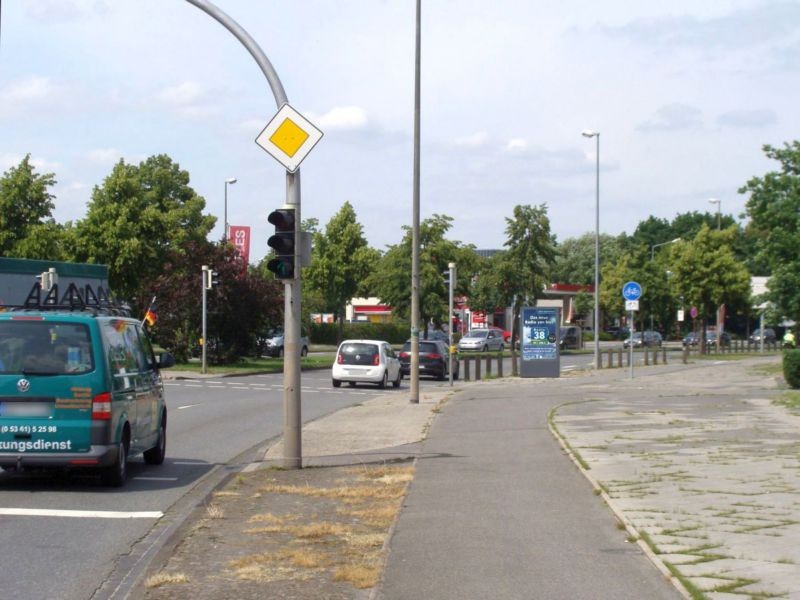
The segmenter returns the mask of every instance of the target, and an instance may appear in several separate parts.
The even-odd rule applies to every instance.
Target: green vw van
[[[0,312],[0,467],[7,470],[44,469],[92,469],[99,472],[104,483],[113,486],[122,486],[127,478],[127,458],[141,453],[148,464],[159,465],[164,461],[166,447],[167,415],[160,369],[174,365],[174,358],[166,353],[156,356],[142,325],[136,320],[95,310],[41,309]]]

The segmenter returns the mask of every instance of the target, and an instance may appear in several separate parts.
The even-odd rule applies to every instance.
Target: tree
[[[61,247],[63,229],[55,223],[52,217],[55,196],[50,192],[50,188],[56,184],[55,175],[51,173],[37,174],[28,154],[22,160],[18,166],[10,168],[0,179],[0,254],[32,259],[45,258],[57,260],[63,258]]]
[[[166,155],[158,155],[149,158],[136,166],[119,161],[101,185],[94,188],[86,217],[75,225],[74,248],[75,259],[81,262],[107,264],[110,268],[109,282],[112,290],[119,296],[139,305],[148,296],[144,289],[161,274],[166,263],[188,246],[204,242],[215,223],[215,217],[202,214],[206,202],[189,185],[189,173],[183,170]]]
[[[282,292],[278,283],[264,276],[255,269],[248,270],[238,253],[231,244],[219,244],[203,241],[187,243],[184,248],[172,252],[163,267],[162,273],[146,286],[148,300],[155,296],[158,319],[153,330],[156,341],[173,352],[179,360],[186,360],[201,336],[202,292],[201,268],[205,264],[218,273],[219,284],[207,291],[207,332],[210,343],[207,350],[213,362],[229,362],[249,353],[254,347],[256,336],[279,324],[283,314]]]
[[[696,237],[692,241],[674,245],[671,249],[674,278],[677,293],[689,304],[697,307],[702,325],[701,345],[704,350],[707,321],[722,303],[735,309],[745,307],[749,301],[750,291],[750,276],[744,265],[736,259],[732,247],[736,232],[734,227],[721,231],[712,230],[704,224]]]
[[[594,284],[595,244],[595,233],[587,233],[577,238],[567,238],[557,246],[557,253],[552,273],[552,282],[586,285]],[[601,233],[599,242],[600,246],[600,265],[617,261],[627,246],[626,235],[613,236]]]
[[[800,301],[796,286],[800,278],[800,262],[797,257],[800,246],[800,142],[795,141],[780,148],[765,145],[764,150],[767,157],[780,162],[780,170],[768,173],[761,177],[752,177],[738,192],[751,194],[746,203],[746,211],[750,219],[748,233],[757,254],[757,260],[770,274],[768,298],[780,314],[800,323]]]
[[[546,204],[535,207],[524,205],[515,206],[512,218],[506,218],[506,234],[505,251],[497,255],[484,265],[470,296],[470,307],[486,310],[492,303],[496,306],[512,306],[512,329],[518,326],[521,309],[524,304],[532,304],[542,296],[546,285],[550,283],[550,275],[556,256],[556,241],[551,233]],[[515,347],[512,343],[512,375],[517,372]]]
[[[379,261],[380,255],[378,251],[370,247],[363,233],[363,227],[358,223],[354,209],[349,202],[345,202],[337,214],[333,216],[326,226],[325,231],[315,233],[311,265],[305,272],[306,288],[319,304],[320,312],[332,312],[338,324],[338,342],[342,341],[346,305],[362,290],[364,280]]]
[[[467,291],[469,278],[475,271],[480,258],[474,251],[474,247],[444,238],[452,225],[452,218],[445,215],[435,214],[420,223],[420,271],[419,275],[420,321],[425,324],[432,322],[438,326],[447,321],[449,298],[449,292],[444,276],[450,262],[455,262],[458,270],[456,293],[461,295]],[[393,307],[392,311],[407,319],[410,315],[411,295],[411,244],[412,232],[410,227],[404,225],[405,235],[400,243],[389,247],[365,282],[365,288]]]

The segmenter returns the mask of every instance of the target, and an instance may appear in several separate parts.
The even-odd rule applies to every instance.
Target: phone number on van
[[[57,433],[57,426],[46,426],[42,425],[36,426],[29,426],[25,425],[19,426],[7,426],[0,426],[0,433]]]

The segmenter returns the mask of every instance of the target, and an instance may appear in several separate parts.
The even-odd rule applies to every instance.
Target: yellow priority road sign
[[[256,139],[256,143],[282,164],[289,172],[293,173],[299,168],[300,164],[323,135],[321,131],[288,104],[284,104]]]

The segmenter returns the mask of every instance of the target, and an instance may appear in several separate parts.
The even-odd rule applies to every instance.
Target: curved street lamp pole
[[[295,268],[296,278],[285,282],[284,345],[285,349],[284,370],[284,434],[283,463],[285,468],[302,468],[300,354],[299,350],[301,303],[300,258],[296,257]],[[216,20],[238,39],[255,60],[268,82],[278,109],[288,102],[284,88],[272,64],[256,42],[238,23],[208,0],[185,0]],[[286,204],[294,206],[296,229],[301,221],[300,169],[293,173],[286,171]]]

